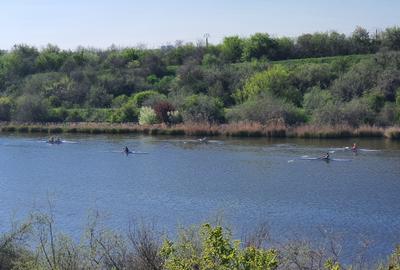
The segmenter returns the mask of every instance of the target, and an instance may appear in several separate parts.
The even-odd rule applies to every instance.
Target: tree
[[[387,28],[383,34],[383,45],[388,47],[389,49],[394,50],[400,50],[400,27],[396,27]]]
[[[0,121],[10,121],[11,117],[12,102],[10,98],[8,97],[0,97]]]
[[[242,54],[243,54],[244,40],[242,39],[238,36],[232,36],[228,37],[224,37],[221,47],[222,57],[228,62],[234,63],[239,62],[240,62]]]
[[[256,98],[250,99],[243,103],[234,107],[228,111],[226,117],[229,122],[248,121],[252,121],[260,123],[267,124],[273,122],[273,123],[296,124],[300,123],[305,122],[306,118],[303,112],[292,104],[285,101],[283,99],[277,98],[268,93],[264,93]]]
[[[351,38],[352,43],[353,47],[353,53],[369,53],[371,50],[371,39],[370,39],[368,31],[364,28],[357,26],[357,27],[353,32]]]
[[[254,59],[258,59],[265,58],[271,60],[276,60],[277,51],[278,43],[273,39],[266,33],[256,33],[246,40],[244,44],[243,53],[243,59],[248,61]]]
[[[219,122],[223,121],[224,116],[223,109],[223,103],[219,99],[200,94],[201,95],[193,95],[186,98],[183,105],[183,120],[186,122],[205,122],[212,123]]]
[[[282,98],[299,106],[301,102],[301,95],[298,89],[294,88],[290,83],[289,77],[289,73],[287,69],[280,65],[274,65],[273,67],[265,71],[257,73],[248,79],[245,84],[242,90],[235,93],[235,96],[237,100],[242,102],[250,98],[254,98],[262,93],[271,94],[276,97]]]
[[[105,88],[93,85],[90,89],[88,99],[88,104],[91,106],[96,108],[109,107],[112,101],[112,95],[108,94]]]
[[[41,51],[36,59],[36,63],[35,63],[38,69],[43,72],[46,71],[57,71],[60,69],[64,62],[67,57],[67,54],[63,51],[60,50],[57,46],[49,44],[46,48]]]
[[[304,101],[303,106],[307,113],[311,114],[315,111],[326,106],[327,104],[332,102],[332,96],[330,92],[325,90],[321,90],[321,89],[317,87],[313,87],[312,90],[304,95]]]
[[[43,122],[47,121],[48,113],[48,105],[41,97],[34,95],[23,95],[16,99],[16,109],[13,115],[13,119],[24,122]]]

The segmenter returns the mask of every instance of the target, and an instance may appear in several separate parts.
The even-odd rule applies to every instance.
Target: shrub
[[[84,120],[85,118],[85,117],[82,112],[82,110],[76,109],[72,109],[68,111],[68,115],[65,120],[65,121],[70,122],[80,122]]]
[[[199,231],[181,231],[179,238],[175,243],[169,240],[165,240],[160,252],[166,261],[164,265],[167,270],[181,270],[204,269],[221,269],[219,270],[238,269],[267,270],[277,269],[278,265],[278,253],[273,249],[264,249],[253,247],[240,248],[240,241],[233,241],[230,233],[226,233],[221,226],[212,226],[208,224],[204,224]]]
[[[48,105],[43,99],[38,96],[34,95],[24,95],[17,98],[16,103],[16,109],[14,113],[13,118],[19,121],[26,122],[44,122],[48,120]]]
[[[12,103],[11,99],[7,97],[0,97],[0,121],[10,121],[11,117]]]
[[[272,95],[276,97],[282,98],[297,105],[300,105],[301,98],[301,94],[299,90],[293,87],[290,83],[289,77],[289,73],[287,69],[280,65],[276,65],[271,68],[265,71],[257,73],[248,79],[245,84],[242,90],[237,91],[234,95],[236,100],[240,103],[245,101],[250,98],[254,98],[262,94],[267,94]]]
[[[90,106],[99,108],[102,107],[109,107],[112,101],[112,95],[108,94],[105,88],[103,87],[96,86],[92,86],[90,89],[88,97],[88,103]]]
[[[397,120],[397,117],[399,112],[398,108],[396,108],[395,104],[391,102],[387,102],[382,109],[378,115],[376,121],[377,124],[383,126],[393,125]]]
[[[312,90],[304,95],[304,99],[303,106],[307,113],[311,113],[316,110],[325,106],[330,102],[332,102],[332,98],[331,93],[325,90],[322,90],[318,87],[313,87]]]
[[[205,95],[193,95],[186,98],[183,105],[183,111],[182,115],[185,122],[208,122],[210,123],[223,121],[224,117],[223,106],[222,102],[217,98],[210,97]]]
[[[160,94],[156,91],[152,90],[146,90],[148,91],[143,91],[135,94],[133,97],[133,101],[136,105],[137,107],[141,107],[144,101],[152,96]]]
[[[48,121],[53,122],[63,122],[67,119],[69,115],[68,110],[67,110],[64,108],[57,108],[49,110],[49,114]]]
[[[182,116],[179,111],[169,111],[168,114],[168,122],[171,124],[177,124],[182,122],[183,121]]]
[[[164,123],[170,123],[170,119],[169,116],[170,112],[171,112],[175,111],[175,107],[170,103],[167,101],[161,101],[157,103],[156,103],[153,108],[159,120]]]
[[[231,110],[227,111],[227,118],[229,122],[250,121],[258,122],[265,124],[273,122],[275,123],[280,122],[287,124],[294,124],[301,123],[306,121],[306,117],[303,111],[297,108],[293,105],[284,101],[284,100],[275,98],[270,95],[265,95],[257,99],[251,99],[242,104],[235,106]]]
[[[111,122],[115,123],[128,122],[135,122],[139,119],[138,118],[139,111],[135,103],[131,100],[124,104],[121,108],[114,111],[110,116],[108,120]]]
[[[343,119],[343,123],[348,124],[351,126],[358,126],[362,124],[372,124],[374,121],[375,116],[374,112],[370,109],[367,103],[362,99],[353,99],[353,100],[349,102],[344,104],[342,109]]]
[[[315,110],[314,111],[312,115],[312,123],[319,125],[330,125],[334,126],[343,123],[343,118],[341,108],[341,104],[339,103],[327,103],[326,105]]]
[[[124,104],[128,102],[128,96],[124,95],[120,95],[116,97],[112,100],[112,107],[115,108],[119,108],[123,106]]]
[[[142,107],[141,109],[140,107],[139,120],[139,124],[142,125],[150,125],[159,123],[159,119],[157,117],[156,113],[152,108],[148,107]]]

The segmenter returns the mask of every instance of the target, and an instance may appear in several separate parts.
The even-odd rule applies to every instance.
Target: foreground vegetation
[[[400,246],[384,261],[376,265],[369,265],[365,257],[365,250],[356,256],[351,264],[343,264],[341,257],[346,255],[340,253],[342,247],[337,237],[323,229],[325,238],[322,245],[312,245],[308,242],[297,240],[278,245],[271,242],[269,231],[265,225],[256,227],[253,232],[246,234],[242,240],[233,240],[230,230],[218,224],[214,225],[207,223],[200,226],[194,226],[187,228],[180,228],[177,236],[171,239],[165,234],[159,233],[152,225],[136,224],[130,226],[127,233],[121,233],[108,229],[104,225],[98,213],[91,215],[83,237],[78,241],[57,231],[53,214],[34,213],[26,223],[14,223],[11,231],[1,234],[0,239],[0,269],[28,270],[107,269],[170,270],[264,270],[281,269],[316,270],[365,269],[396,270],[400,269]]]
[[[138,123],[144,125],[163,123],[169,125],[205,122],[216,124],[232,124],[243,121],[266,125],[277,122],[292,126],[308,124],[334,126],[347,125],[355,128],[363,125],[390,126],[400,124],[400,27],[393,27],[372,34],[358,26],[350,36],[334,32],[305,34],[296,38],[272,37],[264,33],[257,33],[247,38],[235,36],[226,37],[221,44],[183,44],[179,42],[156,49],[112,47],[104,50],[81,48],[74,50],[62,50],[52,44],[40,49],[24,45],[17,45],[8,51],[0,51],[0,121],[39,122],[83,122]]]

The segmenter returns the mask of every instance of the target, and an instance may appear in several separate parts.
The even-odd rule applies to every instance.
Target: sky
[[[218,44],[224,36],[235,35],[246,37],[257,32],[265,32],[275,36],[286,36],[295,37],[304,33],[323,32],[334,30],[347,34],[351,33],[357,26],[361,26],[372,32],[396,25],[400,27],[400,0],[130,0],[0,0],[0,49],[10,49],[13,45],[22,43],[42,47],[50,43],[65,49],[74,49],[79,46],[101,48],[106,48],[114,44],[120,47],[146,45],[149,49],[174,43],[178,40],[186,42],[196,42],[203,39],[206,33],[210,34],[209,42]]]

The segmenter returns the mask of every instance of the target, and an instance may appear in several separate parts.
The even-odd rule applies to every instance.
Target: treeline
[[[27,45],[16,45],[9,51],[0,51],[0,121],[41,122],[137,122],[141,124],[197,122],[223,123],[227,122],[248,121],[263,123],[281,123],[292,125],[305,123],[330,125],[345,124],[355,126],[365,124],[389,126],[400,122],[400,27],[394,27],[372,34],[359,26],[350,36],[334,32],[305,34],[293,39],[285,37],[274,38],[264,33],[258,33],[246,38],[236,36],[226,37],[221,44],[213,45],[177,43],[173,46],[163,46],[157,49],[111,47],[105,50],[82,48],[74,50],[62,50],[51,44],[41,50]]]
[[[84,234],[79,241],[59,231],[53,215],[38,213],[34,213],[29,220],[23,223],[15,223],[10,231],[0,234],[0,269],[25,270],[72,270],[79,269],[98,270],[102,269],[159,270],[309,270],[363,270],[367,269],[388,270],[400,270],[400,246],[398,246],[386,260],[381,260],[379,264],[370,263],[378,259],[374,254],[367,256],[368,249],[364,247],[357,256],[342,253],[342,244],[337,236],[327,231],[322,232],[322,243],[314,245],[305,240],[294,240],[279,244],[274,244],[267,226],[263,225],[254,227],[253,231],[246,233],[241,240],[234,240],[230,230],[218,224],[214,225],[207,223],[200,226],[194,226],[187,228],[180,228],[176,237],[170,238],[165,234],[157,231],[153,225],[139,224],[133,223],[126,232],[118,232],[107,228],[99,217],[98,213],[91,216]],[[346,264],[341,260],[346,257],[350,262]]]

